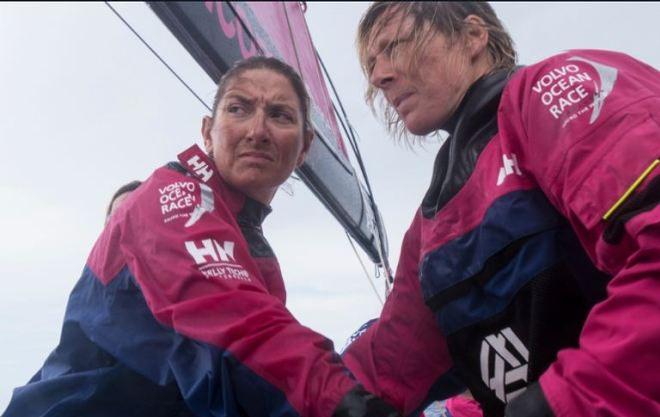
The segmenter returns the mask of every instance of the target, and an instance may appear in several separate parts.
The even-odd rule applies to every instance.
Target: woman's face
[[[277,189],[303,161],[310,145],[311,135],[307,138],[304,131],[304,116],[301,109],[301,104],[289,80],[281,74],[269,69],[251,69],[243,72],[229,82],[218,104],[215,117],[204,117],[202,131],[206,151],[212,153],[215,164],[220,174],[228,184],[256,200],[268,205]]]
[[[477,74],[472,52],[463,38],[451,44],[445,36],[439,33],[433,34],[424,47],[421,57],[411,65],[413,42],[411,35],[413,31],[413,19],[400,12],[390,12],[380,19],[390,19],[382,27],[375,25],[377,29],[367,45],[366,65],[369,73],[369,81],[374,87],[382,92],[389,105],[394,109],[409,131],[416,135],[424,135],[439,129],[457,108],[469,87],[481,74]]]

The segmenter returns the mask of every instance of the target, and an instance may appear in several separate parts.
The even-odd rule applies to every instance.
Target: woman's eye
[[[294,120],[293,116],[287,112],[285,111],[274,111],[271,113],[271,117],[272,117],[279,121],[288,122],[293,122]]]
[[[391,56],[393,52],[396,48],[401,42],[401,40],[399,39],[395,39],[397,40],[394,40],[387,45],[384,51],[384,52],[387,56]]]
[[[229,104],[226,109],[228,113],[241,115],[245,113],[245,107],[239,104]]]
[[[389,43],[387,45],[383,50],[383,53],[387,56],[392,56],[392,55],[396,48],[397,48],[403,44],[410,42],[412,38],[410,35],[409,37],[405,38],[398,38],[393,40]]]

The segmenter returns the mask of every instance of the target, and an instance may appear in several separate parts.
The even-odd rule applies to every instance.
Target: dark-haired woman
[[[80,279],[69,298],[60,344],[28,384],[15,390],[5,417],[72,416],[226,416],[383,417],[396,414],[391,407],[359,387],[333,350],[331,342],[298,323],[285,307],[285,288],[277,261],[261,229],[275,191],[303,161],[313,137],[309,117],[309,99],[302,80],[289,66],[273,58],[257,57],[236,64],[220,81],[212,115],[203,118],[202,131],[205,150],[194,146],[178,155],[178,160],[157,170],[116,210],[93,248]]]

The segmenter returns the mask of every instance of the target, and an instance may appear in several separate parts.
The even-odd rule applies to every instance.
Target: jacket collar
[[[201,150],[198,145],[193,145],[178,155],[179,162],[187,172],[212,188],[219,191],[227,205],[235,216],[243,223],[255,226],[260,226],[265,218],[272,210],[269,206],[259,202],[247,196],[226,183],[217,170],[215,164],[206,153]]]

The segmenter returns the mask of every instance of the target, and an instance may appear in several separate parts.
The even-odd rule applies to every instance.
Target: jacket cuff
[[[361,385],[357,385],[346,394],[339,403],[331,417],[401,417],[396,409],[378,397],[364,389]]]
[[[505,417],[555,417],[538,382],[535,382],[527,387],[525,392],[508,403],[505,410]]]

